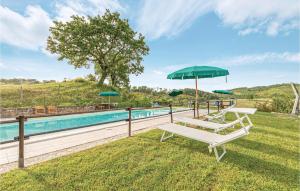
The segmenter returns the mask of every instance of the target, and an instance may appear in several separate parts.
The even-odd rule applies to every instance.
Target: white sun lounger
[[[258,110],[255,108],[231,108],[227,110],[227,112],[231,112],[235,114],[237,118],[237,119],[241,118],[239,114],[243,114],[244,116],[242,117],[246,117],[246,118],[250,125],[253,125],[251,120],[250,119],[248,115],[250,114],[251,115],[256,114],[254,113]],[[244,126],[243,121],[241,121],[241,125]]]
[[[224,144],[231,141],[247,135],[249,134],[249,130],[251,127],[251,125],[249,125],[226,135],[222,135],[205,131],[179,125],[172,123],[167,124],[158,126],[158,128],[164,131],[161,138],[161,142],[171,137],[175,134],[183,136],[189,138],[202,142],[209,144],[208,148],[210,153],[214,150],[215,156],[218,162],[219,161],[220,161],[222,157],[226,154],[226,150]],[[223,154],[219,155],[217,150],[217,146],[221,146],[223,150]],[[165,138],[166,133],[167,132],[171,133],[172,134],[166,137]]]
[[[232,105],[226,108],[221,110],[217,113],[216,114],[208,115],[204,116],[206,117],[208,121],[218,121],[224,123],[225,123],[225,116],[227,112],[231,109],[235,107],[235,104]]]
[[[189,124],[199,126],[205,128],[214,130],[214,132],[217,132],[225,129],[230,127],[234,127],[237,124],[242,122],[244,118],[246,118],[245,116],[229,123],[222,124],[213,122],[200,120],[198,119],[194,119],[186,117],[175,117],[174,120],[180,122],[184,122],[182,123]]]

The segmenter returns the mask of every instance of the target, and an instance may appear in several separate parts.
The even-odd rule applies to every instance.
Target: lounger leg
[[[210,154],[212,151],[212,147],[210,146],[208,146],[209,152]]]
[[[242,127],[246,127],[245,126],[242,120],[241,119],[240,115],[236,112],[235,113],[235,114],[238,120],[239,118],[240,122],[240,123]]]
[[[161,137],[160,142],[162,142],[167,139],[173,137],[173,133],[170,135],[166,137],[163,137],[166,135],[166,131],[164,131]]]
[[[226,149],[224,145],[221,146],[223,150],[223,153],[219,156],[218,152],[216,147],[213,148],[214,150],[215,155],[218,162],[220,161],[222,157],[226,154]]]
[[[248,115],[246,114],[244,115],[246,116],[248,123],[249,121],[249,123],[252,128],[253,124]]]

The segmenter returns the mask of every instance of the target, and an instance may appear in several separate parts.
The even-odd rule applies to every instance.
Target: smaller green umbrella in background
[[[183,93],[183,91],[181,90],[177,90],[175,89],[171,91],[168,95],[172,97],[175,97]]]
[[[216,93],[223,94],[233,95],[233,92],[229,90],[215,90],[212,92]]]
[[[101,92],[100,91],[99,96],[108,97],[109,101],[109,109],[110,107],[110,97],[113,96],[119,96],[119,93],[118,92],[110,91],[108,92]]]

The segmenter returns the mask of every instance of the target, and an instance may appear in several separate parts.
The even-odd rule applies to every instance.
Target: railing
[[[15,123],[17,122],[19,127],[19,131],[18,136],[14,138],[14,141],[18,141],[19,142],[18,147],[19,147],[18,152],[19,150],[18,159],[18,164],[19,168],[23,168],[24,166],[24,140],[30,138],[28,137],[33,135],[25,135],[24,132],[25,120],[26,122],[28,117],[23,116],[25,115],[20,115],[14,120],[5,121],[5,123]],[[126,119],[118,120],[121,121],[127,121],[128,123],[128,137],[132,137],[132,121],[136,120],[145,119],[143,118],[132,119],[132,111],[136,110],[155,109],[160,108],[164,108],[166,107],[145,108],[147,107],[141,108],[135,108],[129,107],[125,110],[128,111],[128,118]],[[210,112],[210,108],[212,105],[218,107],[218,111],[222,108],[227,106],[231,106],[233,104],[233,100],[210,100],[205,103],[207,103],[207,107],[208,113]],[[177,111],[173,111],[173,107],[171,103],[168,107],[169,107],[169,112],[165,114],[158,115],[154,115],[149,117],[144,117],[146,118],[159,117],[169,115],[170,117],[170,122],[173,123],[173,113],[183,111],[192,110],[190,109]],[[199,109],[199,104],[197,105],[196,106],[194,102],[193,104],[193,108],[192,108],[194,116],[196,118],[196,114]],[[115,122],[117,121],[111,121],[113,122],[108,122],[110,123]],[[64,129],[66,130],[70,130],[70,128],[68,129]],[[213,102],[215,104],[210,104]],[[92,124],[95,125],[99,125],[97,124]],[[47,133],[51,133],[49,132],[44,132]]]
[[[15,140],[2,142],[1,144],[8,143],[6,142],[18,141],[18,152],[19,150],[18,159],[18,167],[20,168],[24,168],[24,140],[29,139],[31,135],[32,136],[46,133],[59,132],[57,131],[46,132],[27,135],[25,135],[24,131],[25,123],[29,117],[23,116],[25,115],[20,115],[14,120],[8,120],[4,122],[7,123],[18,123],[19,131],[18,136],[13,138]],[[126,119],[118,120],[121,121],[128,121],[128,136],[131,137],[132,135],[132,121],[136,120],[145,119],[143,118],[132,119],[132,111],[134,110],[138,110],[153,109],[155,108],[132,108],[130,107],[126,109],[128,112],[128,118]],[[170,115],[170,121],[173,122],[173,113],[174,113],[171,103],[169,106],[170,109],[168,113],[159,115],[155,115],[148,117],[144,117],[146,118],[159,117],[163,116]],[[187,110],[174,111],[177,112],[186,111],[191,109],[187,109]],[[159,108],[166,108],[164,107],[155,107],[156,109]],[[64,129],[66,130],[70,130],[75,128],[68,128],[70,129]],[[117,121],[111,121],[113,122],[108,122],[110,123],[115,122]],[[94,124],[92,125],[96,125],[98,124]],[[4,123],[3,120],[2,123]],[[61,130],[60,130],[58,131],[63,131]]]

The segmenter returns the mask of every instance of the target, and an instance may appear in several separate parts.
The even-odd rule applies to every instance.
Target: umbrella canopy
[[[225,76],[229,75],[229,74],[228,70],[216,67],[210,66],[193,66],[191,67],[187,67],[169,74],[167,77],[167,79],[176,80],[195,79],[196,86],[196,90],[195,103],[198,107],[198,79],[201,78],[212,78],[221,76]],[[197,115],[199,118],[199,112],[197,108]]]
[[[100,92],[99,95],[102,96],[106,97],[107,96],[119,96],[119,93],[117,92],[111,91],[109,92]]]
[[[183,93],[183,91],[181,90],[175,90],[175,89],[171,91],[168,95],[174,97],[175,97]]]
[[[222,94],[227,94],[231,95],[234,93],[232,91],[228,90],[215,90],[212,92]]]
[[[189,67],[176,71],[172,73],[167,76],[167,79],[177,79],[181,80],[185,79],[208,78],[212,78],[220,76],[225,76],[229,75],[229,74],[228,70],[216,67],[208,66],[192,66],[194,67]]]
[[[113,96],[119,96],[119,93],[118,92],[110,91],[108,92],[100,92],[99,95],[104,97],[108,97],[109,106],[109,110],[111,108],[110,103],[110,97]]]

